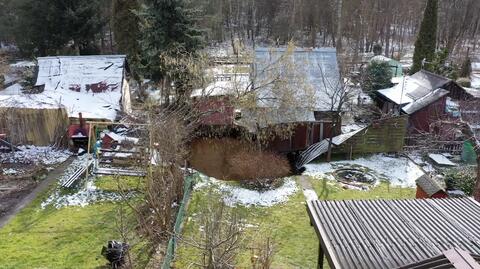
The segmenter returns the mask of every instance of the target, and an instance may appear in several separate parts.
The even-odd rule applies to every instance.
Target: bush
[[[447,189],[450,190],[456,189],[461,190],[466,194],[470,196],[473,195],[473,192],[476,181],[476,174],[473,168],[465,168],[461,170],[453,170],[446,173],[446,181]]]
[[[382,89],[388,88],[392,86],[391,80],[393,75],[389,62],[372,61],[368,66],[366,70],[363,78],[362,85],[363,90],[371,96],[373,96],[375,91]]]
[[[458,78],[457,81],[458,84],[463,87],[467,87],[467,88],[471,87],[471,80],[467,77],[460,77],[462,78]]]

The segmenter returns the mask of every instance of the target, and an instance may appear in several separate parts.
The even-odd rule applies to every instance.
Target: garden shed
[[[443,199],[387,200],[329,201],[312,200],[307,202],[307,210],[319,240],[318,268],[323,268],[325,256],[331,269],[372,269],[399,268],[415,263],[421,263],[427,260],[435,259],[449,250],[456,248],[476,256],[480,255],[480,203],[470,198]],[[475,267],[459,267],[463,268],[477,268]],[[417,267],[421,268],[433,268],[431,267]]]

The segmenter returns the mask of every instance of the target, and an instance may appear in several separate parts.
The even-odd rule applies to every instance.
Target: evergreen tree
[[[434,58],[435,54],[437,34],[437,27],[438,5],[438,0],[428,0],[426,8],[424,12],[424,16],[421,25],[419,34],[415,43],[415,48],[413,60],[413,65],[411,70],[411,74],[418,72],[422,67],[422,63],[424,59],[428,62],[432,62]]]
[[[118,51],[121,53],[126,53],[129,57],[130,63],[134,63],[139,53],[139,49],[138,40],[140,36],[139,25],[139,19],[135,12],[139,9],[139,5],[137,0],[114,0],[113,5],[113,26],[114,36]]]
[[[99,0],[20,0],[16,2],[15,9],[17,13],[14,33],[17,44],[24,53],[31,55],[37,55],[44,56],[50,54],[57,54],[59,50],[64,49],[67,43],[72,42],[75,49],[76,53],[89,53],[95,41],[95,36],[100,30],[103,24],[102,16],[100,16]]]
[[[193,75],[195,58],[198,56],[198,50],[203,46],[203,39],[200,31],[196,29],[192,16],[192,11],[187,8],[183,0],[146,0],[139,13],[141,22],[140,25],[141,36],[140,40],[141,50],[141,63],[144,75],[162,86],[166,103],[168,104],[170,99],[170,89],[176,89],[178,97],[188,89],[190,81]]]
[[[362,84],[363,90],[371,96],[374,97],[375,93],[374,92],[378,90],[388,88],[392,86],[391,80],[392,78],[392,71],[390,66],[388,62],[378,61],[372,61],[368,66],[365,72],[364,78]]]

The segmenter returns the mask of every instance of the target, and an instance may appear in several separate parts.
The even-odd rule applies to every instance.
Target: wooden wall
[[[408,121],[408,116],[404,116],[392,117],[387,119],[379,120],[372,123],[369,127],[355,135],[343,144],[340,146],[335,148],[334,153],[360,154],[379,153],[391,153],[403,151],[404,144]]]
[[[69,122],[68,116],[65,108],[45,109],[17,108],[0,108],[0,129],[6,130],[7,134],[7,139],[14,144],[19,145],[29,145],[44,146],[53,145],[62,135],[66,134]]]

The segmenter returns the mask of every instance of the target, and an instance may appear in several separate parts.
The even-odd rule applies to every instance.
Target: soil
[[[37,195],[45,190],[62,175],[65,169],[74,159],[70,158],[51,171],[46,174],[46,170],[40,167],[25,167],[23,175],[9,176],[0,176],[0,228],[1,228],[22,209],[38,196]],[[14,166],[19,169],[23,167]]]
[[[270,179],[270,180],[291,175],[290,165],[286,157],[272,152],[259,151],[253,144],[246,141],[228,138],[218,139],[203,138],[195,140],[192,144],[191,150],[190,165],[195,169],[209,176],[224,180],[250,181],[253,180]]]

